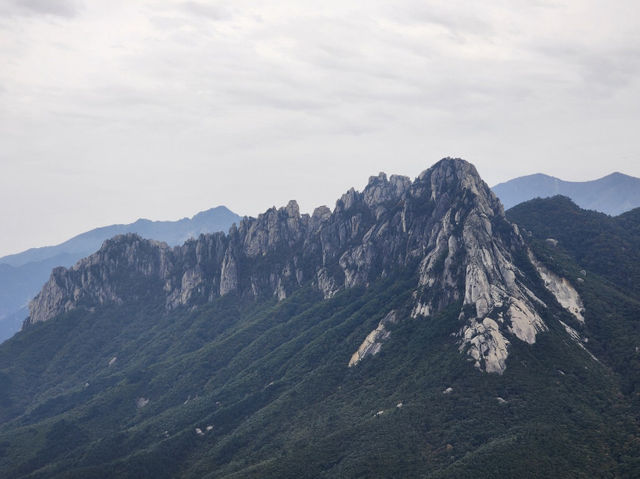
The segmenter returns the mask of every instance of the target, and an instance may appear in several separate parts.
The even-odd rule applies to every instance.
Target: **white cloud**
[[[590,179],[617,169],[640,177],[636,128],[640,109],[638,3],[621,0],[615,9],[598,2],[491,1],[473,4],[457,1],[343,2],[267,1],[201,2],[178,1],[130,2],[122,0],[84,2],[32,0],[5,4],[0,21],[0,145],[0,217],[6,226],[0,242],[0,254],[60,240],[90,227],[148,216],[155,218],[181,217],[222,202],[241,213],[253,214],[296,197],[307,211],[320,203],[332,203],[341,192],[381,170],[415,175],[444,155],[464,156],[474,163],[490,183],[538,171],[570,179]]]
[[[7,0],[4,4],[0,5],[0,12],[6,15],[31,16],[34,15],[47,15],[63,17],[73,17],[77,15],[81,9],[79,2],[72,0]]]

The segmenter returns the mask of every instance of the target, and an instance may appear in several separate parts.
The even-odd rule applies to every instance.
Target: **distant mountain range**
[[[583,209],[599,211],[614,216],[640,206],[640,179],[616,172],[594,181],[576,182],[564,181],[554,177],[543,174],[535,174],[517,178],[495,185],[492,189],[507,209],[530,199],[550,197],[557,195],[562,195],[568,197]]]
[[[30,249],[21,253],[0,257],[0,343],[18,331],[22,322],[28,315],[27,304],[47,280],[53,268],[59,266],[69,267],[82,258],[98,250],[105,240],[120,234],[135,233],[145,238],[166,242],[171,246],[182,244],[189,238],[196,238],[202,234],[228,230],[233,223],[239,223],[241,217],[224,206],[219,206],[199,213],[191,218],[185,218],[175,221],[153,221],[146,219],[140,219],[130,224],[121,224],[102,227],[78,235],[58,245]]]

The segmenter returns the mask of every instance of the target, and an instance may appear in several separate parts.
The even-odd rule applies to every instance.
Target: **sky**
[[[161,220],[177,219],[222,204],[242,215],[254,215],[295,198],[306,213],[323,204],[333,207],[337,198],[352,186],[362,189],[369,176],[382,171],[414,177],[444,156],[461,157],[473,163],[489,185],[538,171],[575,182],[594,179],[616,171],[640,177],[640,3],[635,0],[594,0],[376,1],[286,1],[0,0],[0,256],[59,242],[97,226],[131,222],[140,217]]]

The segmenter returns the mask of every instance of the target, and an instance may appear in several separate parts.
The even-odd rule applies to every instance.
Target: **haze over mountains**
[[[576,182],[564,181],[554,177],[540,173],[516,178],[494,186],[492,190],[500,199],[506,209],[528,200],[538,197],[542,198],[562,195],[570,198],[581,208],[598,211],[614,216],[640,206],[640,179],[616,172],[594,181]]]
[[[175,221],[155,221],[140,219],[133,223],[107,226],[95,229],[76,236],[58,245],[30,249],[21,253],[0,257],[0,342],[14,334],[28,314],[27,304],[45,283],[54,267],[60,266],[69,267],[80,259],[97,251],[105,240],[119,234],[135,233],[145,238],[163,241],[172,246],[184,243],[187,239],[197,237],[201,234],[228,230],[233,223],[237,223],[242,218],[222,205],[199,213],[190,218],[185,218]]]
[[[19,478],[326,477],[637,477],[640,470],[637,417],[640,410],[640,296],[637,289],[638,263],[624,252],[639,245],[640,222],[636,210],[616,218],[581,209],[562,197],[527,202],[505,214],[497,198],[467,161],[447,158],[412,179],[401,176],[373,175],[363,191],[348,190],[332,209],[320,206],[311,215],[301,214],[295,201],[242,221],[225,233],[206,234],[175,248],[131,234],[117,236],[71,268],[57,268],[31,305],[25,329],[0,346],[0,475]]]

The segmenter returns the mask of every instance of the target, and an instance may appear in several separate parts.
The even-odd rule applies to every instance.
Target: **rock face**
[[[366,357],[376,355],[381,349],[383,341],[387,339],[390,335],[390,331],[386,328],[391,324],[396,323],[398,319],[395,311],[391,311],[380,321],[378,325],[365,339],[358,349],[352,356],[348,364],[349,368],[357,364]]]
[[[560,305],[572,314],[579,322],[584,323],[584,316],[583,318],[584,307],[583,303],[578,293],[568,280],[557,275],[544,266],[543,264],[537,261],[531,252],[529,252],[529,258],[536,268],[546,287],[554,296]]]
[[[30,315],[25,324],[48,320],[57,315],[79,307],[93,308],[98,305],[109,303],[120,303],[137,299],[145,294],[162,291],[161,279],[169,275],[171,250],[166,244],[143,239],[133,233],[106,240],[101,249],[96,253],[79,261],[76,265],[68,269],[61,267],[55,268],[42,290],[29,304]]]
[[[414,318],[426,317],[454,303],[462,304],[459,316],[459,348],[480,370],[499,373],[505,370],[510,341],[535,342],[537,333],[547,329],[536,310],[545,306],[525,285],[523,273],[515,266],[514,257],[519,254],[526,259],[526,247],[517,229],[506,220],[501,204],[470,164],[463,160],[446,158],[422,173],[413,181],[406,177],[381,174],[371,177],[362,193],[351,189],[338,200],[333,211],[326,207],[317,208],[312,215],[301,214],[295,200],[283,208],[272,208],[255,218],[245,218],[227,234],[220,233],[205,235],[174,248],[133,235],[119,236],[105,242],[101,250],[69,269],[57,268],[39,295],[32,301],[26,325],[48,320],[61,313],[80,307],[90,308],[107,302],[121,303],[150,294],[162,301],[167,309],[202,304],[219,296],[231,294],[253,298],[274,296],[282,300],[302,284],[311,284],[328,299],[344,288],[368,284],[401,268],[410,268],[418,278],[413,295],[412,314]],[[381,339],[388,331],[384,319],[365,341],[350,363],[355,364],[381,345]]]

